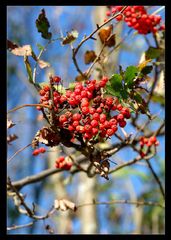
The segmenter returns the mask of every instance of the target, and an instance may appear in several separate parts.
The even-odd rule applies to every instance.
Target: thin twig
[[[14,225],[10,227],[7,227],[7,231],[15,230],[23,228],[32,226],[34,223],[35,222],[29,222],[31,223],[20,225]]]
[[[138,201],[122,200],[112,200],[114,201],[104,202],[97,202],[95,201],[88,203],[81,204],[77,206],[77,209],[83,207],[93,205],[104,205],[119,204],[132,204],[138,206],[136,207],[141,206],[145,206],[143,205],[152,206],[157,206],[163,208],[164,208],[166,207],[161,204],[156,202],[148,201],[140,201],[142,200]]]
[[[159,178],[155,172],[150,162],[148,161],[146,161],[148,166],[156,181],[159,186],[161,193],[164,199],[165,199],[165,192],[161,182]]]
[[[41,106],[39,107],[49,108],[50,110],[51,106],[42,104],[25,104],[20,106],[19,106],[12,109],[7,112],[7,114],[8,114],[15,111],[25,107],[34,107]]]
[[[32,145],[30,144],[26,145],[25,147],[23,147],[13,154],[7,161],[8,164],[17,154],[25,149],[30,146]]]
[[[104,26],[118,16],[128,7],[126,6],[125,5],[121,11],[110,18],[105,22],[99,26],[100,25],[95,25],[98,27],[88,36],[83,38],[83,39],[78,45],[75,49],[73,47],[72,57],[74,64],[77,70],[81,75],[81,76],[85,77],[85,76],[82,71],[81,71],[79,67],[76,59],[76,55],[78,52],[80,48],[83,44],[85,42],[90,39],[92,39],[92,36]]]

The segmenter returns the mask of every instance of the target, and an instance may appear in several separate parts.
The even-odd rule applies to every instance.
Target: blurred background
[[[39,213],[44,214],[50,209],[53,204],[55,198],[58,199],[64,196],[77,204],[91,202],[94,198],[98,201],[109,201],[112,199],[143,200],[161,202],[162,197],[154,178],[144,162],[142,162],[120,170],[110,175],[109,181],[98,176],[93,178],[89,178],[83,173],[74,174],[73,176],[66,172],[53,175],[40,182],[22,187],[21,193],[26,194],[26,200],[30,205],[34,202]],[[164,221],[164,210],[159,207],[128,205],[129,204],[115,204],[107,205],[87,206],[80,208],[74,214],[70,211],[63,212],[59,211],[54,215],[46,220],[42,221],[38,221],[31,227],[24,228],[7,232],[10,234],[47,234],[46,225],[50,225],[56,234],[66,233],[67,234],[88,233],[111,234],[125,234],[142,233],[140,234],[164,233],[165,224]],[[38,56],[40,50],[36,44],[46,45],[47,40],[41,38],[41,34],[37,32],[35,22],[43,7],[50,24],[50,30],[55,38],[61,37],[62,33],[65,37],[67,32],[76,29],[79,33],[79,37],[73,44],[74,48],[80,42],[85,34],[88,35],[96,28],[96,24],[102,24],[108,7],[102,6],[7,6],[7,33],[8,39],[21,46],[29,43]],[[116,41],[118,42],[127,35],[123,44],[112,53],[105,66],[109,76],[119,69],[120,64],[124,69],[130,65],[137,65],[144,51],[148,50],[149,44],[155,47],[155,43],[151,33],[146,36],[136,34],[124,23],[118,23],[113,20],[114,30],[117,34]],[[7,98],[7,109],[9,110],[17,106],[28,103],[39,103],[39,97],[33,86],[28,82],[25,68],[22,57],[16,56],[8,52],[7,55]],[[72,82],[78,74],[72,61],[72,53],[70,45],[62,46],[59,40],[47,46],[47,50],[42,54],[42,59],[50,63],[51,67],[43,69],[38,68],[36,78],[38,82],[44,82],[48,81],[48,73],[50,72],[61,77],[65,86]],[[7,166],[7,172],[13,182],[55,166],[55,160],[60,154],[60,149],[56,150],[48,148],[46,153],[35,157],[33,156],[31,146],[16,156]],[[18,150],[31,142],[35,134],[44,124],[40,119],[39,112],[34,108],[23,108],[10,114],[10,117],[16,125],[16,126],[9,130],[11,134],[15,133],[19,137],[12,144],[8,146],[8,158]],[[150,161],[164,186],[165,163],[165,140],[163,135],[157,138],[160,142],[157,155]],[[29,223],[30,219],[26,216],[19,214],[14,207],[12,200],[9,198],[8,203],[7,222],[7,226],[17,225]],[[165,111],[163,102],[163,98],[157,102],[150,102],[150,109],[152,114],[157,114],[157,119],[152,123],[148,128],[155,131],[165,117]],[[94,50],[99,52],[100,46],[99,42],[90,39],[81,47],[77,57],[81,69],[84,71],[88,68],[84,63],[83,55],[86,50]],[[110,158],[118,164],[121,164],[134,158],[137,155],[129,148],[125,148]],[[125,129],[127,133],[135,133],[136,130],[129,123],[130,119]],[[146,116],[142,115],[138,121],[141,124],[148,120]],[[162,6],[149,6],[149,12],[153,12]],[[165,15],[164,8],[160,13],[164,21]],[[98,76],[98,71],[94,71],[93,77]],[[112,137],[112,143],[118,140],[114,137]],[[36,63],[31,62],[32,66]],[[116,166],[111,163],[112,167]]]

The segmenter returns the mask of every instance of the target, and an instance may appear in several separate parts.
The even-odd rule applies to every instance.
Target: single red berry
[[[98,129],[96,128],[92,128],[92,133],[93,135],[97,135],[98,131]]]
[[[67,118],[64,114],[59,117],[59,122],[62,123],[66,122],[67,120]]]
[[[77,121],[81,120],[81,114],[77,113],[75,113],[74,115],[73,113],[72,119]]]
[[[98,121],[96,120],[92,120],[90,124],[91,124],[92,127],[94,127],[98,126]]]
[[[35,149],[32,154],[35,156],[36,156],[40,153],[39,150],[40,149]]]
[[[119,126],[123,128],[126,126],[126,121],[124,120],[119,122]]]
[[[157,140],[155,136],[151,136],[149,140],[152,144],[156,142]]]
[[[121,113],[117,115],[117,120],[118,122],[122,122],[124,119],[124,115]]]
[[[57,76],[54,76],[52,80],[53,82],[58,83],[61,81],[61,78]]]
[[[112,136],[114,134],[114,130],[111,128],[112,129],[107,129],[107,132],[106,132],[108,136]]]
[[[40,147],[42,148],[39,148],[39,152],[42,153],[46,152],[46,149],[44,147]]]
[[[85,114],[85,115],[89,113],[89,108],[87,107],[82,107],[82,109],[81,109],[83,114]]]
[[[95,120],[99,120],[100,118],[100,114],[98,113],[94,113],[92,116],[93,119]]]

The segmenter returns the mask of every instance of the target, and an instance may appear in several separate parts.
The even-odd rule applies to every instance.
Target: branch
[[[148,166],[152,173],[156,181],[159,186],[161,193],[164,199],[165,199],[165,192],[162,185],[160,180],[156,173],[155,172],[150,162],[148,161],[146,161]]]
[[[119,204],[132,204],[138,206],[136,207],[141,206],[145,206],[143,205],[151,206],[155,206],[163,208],[164,208],[166,207],[160,204],[160,203],[149,201],[138,201],[122,200],[111,200],[113,201],[105,202],[97,202],[95,201],[88,203],[81,204],[77,206],[77,209],[85,206],[96,205],[104,205]]]
[[[7,163],[8,163],[20,152],[27,148],[28,147],[32,145],[30,144],[29,144],[24,147],[20,149],[11,156],[7,161]]]
[[[31,223],[20,225],[14,225],[10,227],[7,227],[7,231],[15,230],[18,229],[32,226],[34,223],[35,222],[29,222]]]
[[[52,169],[48,169],[41,172],[37,174],[29,176],[17,181],[12,182],[13,186],[18,190],[19,190],[26,185],[38,182],[39,181],[40,181],[45,178],[59,172],[63,171],[65,170],[61,169],[51,168]]]
[[[51,106],[42,104],[25,104],[20,106],[19,106],[12,109],[7,112],[7,114],[8,114],[22,108],[27,107],[35,107],[39,106],[44,108],[48,108],[51,109]]]
[[[122,10],[121,11],[110,18],[105,22],[99,26],[100,25],[96,25],[97,27],[91,34],[83,39],[78,45],[75,49],[73,47],[73,52],[72,57],[74,64],[75,65],[78,72],[84,77],[85,77],[83,73],[82,72],[79,67],[76,59],[76,55],[78,52],[80,48],[83,44],[85,42],[90,39],[92,39],[92,36],[104,26],[115,18],[123,12],[127,7],[128,6],[124,6]]]

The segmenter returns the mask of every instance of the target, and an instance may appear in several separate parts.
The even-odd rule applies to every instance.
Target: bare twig
[[[50,110],[51,106],[42,104],[25,104],[20,106],[19,106],[12,109],[7,112],[7,114],[8,114],[22,108],[27,107],[34,107],[41,106],[39,107],[49,108]]]
[[[114,201],[104,202],[97,202],[95,201],[88,203],[81,204],[77,206],[77,209],[83,207],[93,205],[104,205],[119,204],[130,204],[138,206],[136,207],[141,206],[145,206],[143,205],[150,206],[155,206],[163,208],[164,208],[166,207],[161,204],[156,202],[148,201],[141,201],[143,200],[138,201],[122,200],[112,200]]]
[[[8,164],[17,154],[25,149],[30,146],[32,145],[30,144],[29,144],[24,147],[20,149],[16,152],[14,152],[16,153],[12,155],[7,161]]]
[[[155,172],[150,162],[148,161],[146,161],[148,166],[156,181],[159,186],[159,188],[164,199],[165,199],[165,192],[161,182],[159,178]]]
[[[77,54],[80,48],[87,40],[92,39],[92,36],[104,26],[118,16],[128,7],[126,6],[124,6],[122,10],[116,14],[114,15],[105,22],[99,26],[100,25],[96,25],[97,27],[91,34],[86,37],[83,38],[83,39],[78,45],[75,49],[73,48],[72,58],[75,66],[78,72],[84,77],[85,77],[85,76],[81,70],[80,69],[77,62],[76,57]]]
[[[32,226],[34,223],[35,222],[29,222],[31,223],[20,225],[14,225],[10,227],[7,227],[7,231],[15,230],[23,228]]]

